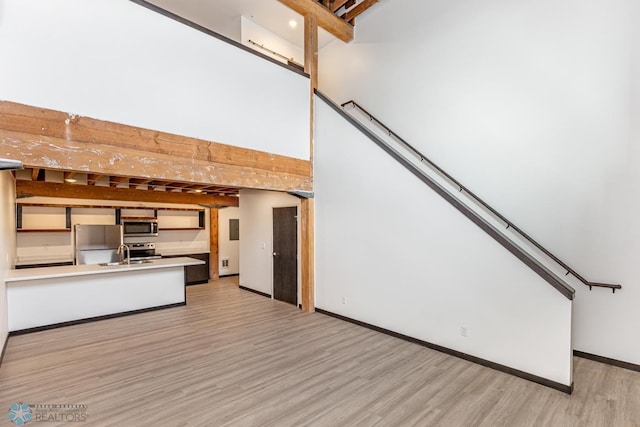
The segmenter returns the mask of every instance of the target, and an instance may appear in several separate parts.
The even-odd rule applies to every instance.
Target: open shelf
[[[157,217],[141,216],[121,216],[121,219],[126,220],[155,220],[159,219]]]
[[[18,234],[19,233],[44,233],[63,232],[71,232],[71,228],[67,228],[65,229],[17,229]]]
[[[203,227],[162,227],[164,228],[159,228],[159,231],[175,231],[194,230],[205,230],[205,228]]]

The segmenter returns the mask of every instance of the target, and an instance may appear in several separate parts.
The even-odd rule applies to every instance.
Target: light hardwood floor
[[[0,414],[17,401],[33,404],[75,403],[87,405],[88,422],[75,425],[110,426],[304,426],[582,426],[640,426],[640,374],[579,358],[575,359],[575,390],[572,396],[521,379],[320,314],[305,314],[292,306],[238,289],[236,277],[188,288],[188,306],[11,337],[0,373]],[[14,425],[2,414],[0,425]]]

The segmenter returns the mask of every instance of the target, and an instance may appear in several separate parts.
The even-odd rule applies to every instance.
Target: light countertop
[[[10,270],[5,278],[6,283],[43,279],[65,277],[88,275],[102,274],[123,273],[133,271],[184,266],[206,264],[203,261],[187,257],[180,257],[178,258],[172,258],[152,260],[148,263],[138,264],[107,266],[103,266],[96,264],[46,267],[14,270]]]
[[[45,264],[56,263],[69,262],[73,262],[74,260],[73,254],[69,255],[56,255],[47,257],[41,256],[36,256],[32,257],[24,256],[19,257],[16,262],[16,265],[22,265]]]

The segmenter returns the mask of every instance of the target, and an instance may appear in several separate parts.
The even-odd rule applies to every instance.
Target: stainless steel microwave
[[[144,219],[136,220],[123,219],[121,222],[123,227],[123,234],[125,237],[148,236],[158,236],[158,224],[156,220],[148,220]]]

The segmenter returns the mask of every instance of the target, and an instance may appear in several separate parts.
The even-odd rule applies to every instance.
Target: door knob
[[[277,256],[277,252],[273,252],[273,256]]]

